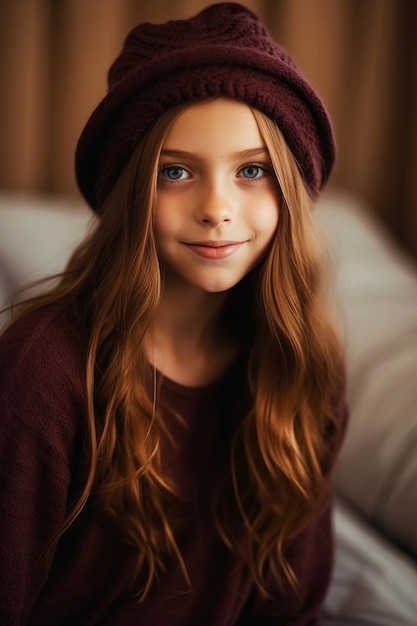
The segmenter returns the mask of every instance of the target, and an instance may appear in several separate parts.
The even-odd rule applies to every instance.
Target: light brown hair
[[[294,586],[296,582],[285,558],[285,545],[307,525],[323,501],[326,475],[337,450],[337,403],[341,387],[341,358],[338,340],[321,301],[322,248],[312,216],[312,204],[292,154],[274,123],[256,110],[254,116],[270,154],[282,197],[278,228],[268,255],[244,286],[247,300],[257,303],[248,314],[249,334],[247,383],[253,400],[235,432],[229,450],[229,463],[216,489],[213,504],[214,522],[223,541],[232,551],[243,551],[233,527],[237,522],[247,532],[243,550],[252,576],[259,589],[266,593],[265,574],[269,569],[280,583],[287,580]],[[111,516],[137,553],[137,567],[132,577],[145,570],[147,584],[138,594],[144,600],[156,576],[171,555],[175,555],[187,575],[167,510],[167,501],[180,490],[161,469],[160,434],[163,427],[155,410],[155,400],[146,383],[148,367],[143,342],[161,294],[161,275],[152,224],[157,185],[159,155],[168,129],[182,108],[165,113],[141,140],[106,202],[96,228],[72,256],[58,286],[27,304],[26,309],[58,302],[75,302],[81,311],[89,341],[86,363],[86,386],[90,460],[85,485],[59,534],[73,524],[93,492],[106,514]]]

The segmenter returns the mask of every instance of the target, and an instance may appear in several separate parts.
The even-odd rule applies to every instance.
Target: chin
[[[223,293],[230,290],[238,284],[240,280],[235,282],[227,281],[229,282],[222,281],[211,283],[198,285],[201,289],[207,293]]]

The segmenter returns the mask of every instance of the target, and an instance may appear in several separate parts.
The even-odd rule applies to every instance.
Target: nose
[[[233,210],[231,199],[225,189],[221,189],[216,185],[211,185],[200,191],[201,193],[200,200],[196,212],[196,218],[200,223],[208,225],[212,227],[216,227],[225,222],[229,222],[232,218]]]

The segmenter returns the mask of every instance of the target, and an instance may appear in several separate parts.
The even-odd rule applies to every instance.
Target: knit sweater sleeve
[[[22,626],[27,623],[28,617],[45,582],[53,554],[51,540],[65,517],[69,491],[71,486],[70,463],[81,413],[82,395],[77,359],[74,354],[72,332],[66,319],[49,311],[45,314],[29,315],[13,325],[0,340],[0,624]]]

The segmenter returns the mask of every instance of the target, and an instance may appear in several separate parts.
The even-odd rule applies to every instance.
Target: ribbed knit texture
[[[227,97],[234,98],[260,110],[276,121],[293,153],[312,196],[316,197],[327,181],[334,162],[335,150],[332,128],[326,109],[316,92],[302,75],[287,52],[275,42],[257,16],[247,8],[235,3],[223,3],[210,6],[193,18],[186,20],[173,20],[163,24],[144,23],[134,28],[126,38],[122,51],[110,68],[108,76],[108,93],[93,112],[79,139],[76,152],[76,176],[81,191],[94,210],[99,211],[134,149],[137,142],[151,125],[164,111],[181,104],[213,97]]]

